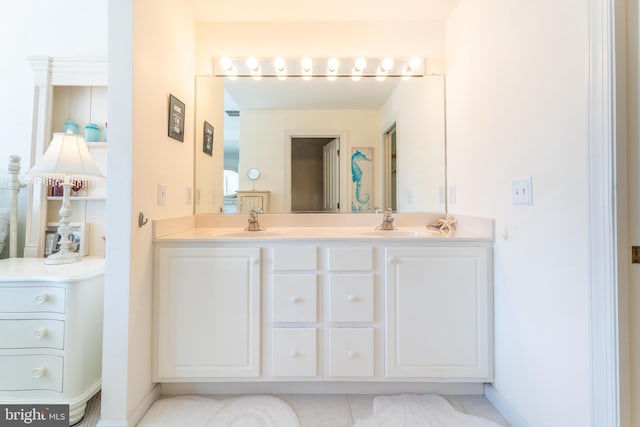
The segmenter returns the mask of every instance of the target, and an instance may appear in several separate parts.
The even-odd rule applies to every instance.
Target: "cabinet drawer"
[[[46,312],[65,313],[65,289],[56,287],[46,287],[6,287],[0,288],[0,312],[10,313],[11,312],[15,313],[20,312]]]
[[[317,279],[315,274],[311,275],[274,275],[273,280],[273,322],[315,322],[317,319]]]
[[[284,377],[284,376],[295,377],[311,377],[317,375],[317,333],[315,328],[275,328],[272,335],[273,341],[273,376]]]
[[[362,275],[353,275],[331,275],[329,286],[330,301],[329,312],[329,320],[333,322],[372,322],[374,319],[374,287],[372,274]]]
[[[0,391],[46,390],[62,392],[63,358],[58,356],[44,355],[14,355],[10,356],[0,356]]]
[[[317,248],[314,246],[308,246],[306,247],[277,247],[273,249],[274,266],[274,270],[281,271],[290,271],[313,270],[317,270]]]
[[[373,269],[373,247],[333,247],[328,249],[328,263],[329,271],[369,271]]]
[[[330,328],[330,357],[329,376],[336,377],[364,377],[373,376],[374,372],[374,332],[372,328]]]
[[[27,319],[25,320],[0,320],[0,347],[5,349],[16,348],[48,348],[63,349],[64,337],[64,322],[60,320],[44,319]]]

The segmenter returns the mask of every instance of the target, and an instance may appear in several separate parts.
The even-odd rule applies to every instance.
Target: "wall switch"
[[[512,183],[512,203],[515,205],[533,205],[532,188],[532,177],[523,179],[515,180]]]
[[[448,193],[447,202],[452,204],[456,203],[457,193],[456,186],[454,185],[449,185],[448,188]]]
[[[158,206],[162,206],[166,204],[166,185],[162,184],[158,184],[157,191],[157,204]]]
[[[185,188],[185,204],[189,205],[192,204],[192,188],[188,186],[186,187]]]
[[[407,204],[411,204],[413,203],[413,199],[412,192],[408,192],[407,195]]]
[[[200,204],[201,202],[201,189],[198,187],[195,192],[196,204]]]

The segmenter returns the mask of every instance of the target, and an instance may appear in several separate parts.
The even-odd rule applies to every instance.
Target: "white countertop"
[[[105,264],[105,259],[101,257],[83,257],[81,261],[73,263],[57,265],[50,265],[44,264],[45,258],[10,258],[0,260],[0,282],[35,281],[62,282],[79,281],[104,274]]]

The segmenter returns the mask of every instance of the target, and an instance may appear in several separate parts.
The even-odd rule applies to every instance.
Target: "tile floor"
[[[372,415],[374,395],[354,395],[332,394],[321,395],[315,394],[280,394],[275,396],[287,402],[296,413],[300,423],[300,427],[352,427],[355,421]],[[508,423],[483,395],[456,395],[454,396],[444,396],[455,409],[465,413],[490,419],[505,427],[509,427]],[[91,400],[97,400],[96,404],[88,406],[87,415],[77,427],[94,427],[98,420],[100,408],[98,395]],[[223,395],[225,396],[210,396],[217,399],[224,399],[236,396]]]

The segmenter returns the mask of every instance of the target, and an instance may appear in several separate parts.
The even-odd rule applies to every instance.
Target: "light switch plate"
[[[532,188],[532,178],[530,177],[528,178],[520,179],[512,181],[512,203],[515,205],[533,205]]]
[[[162,206],[166,204],[166,185],[160,184],[158,184],[157,193],[157,204],[158,206]]]

